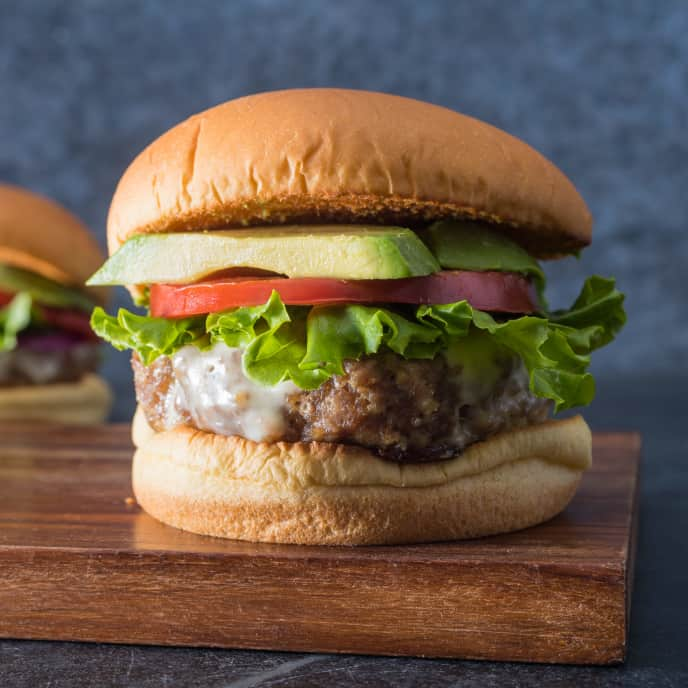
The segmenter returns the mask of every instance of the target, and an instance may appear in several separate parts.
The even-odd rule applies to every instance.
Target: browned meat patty
[[[525,374],[517,360],[504,362],[502,376],[487,396],[477,403],[467,403],[459,371],[451,367],[442,355],[430,360],[406,360],[391,353],[345,362],[345,374],[332,377],[316,390],[306,391],[297,390],[287,396],[282,410],[284,421],[280,436],[270,436],[267,441],[316,441],[353,444],[367,447],[386,459],[402,462],[437,460],[454,456],[470,444],[502,431],[544,421],[550,413],[551,402],[535,397],[528,389]],[[184,407],[184,396],[176,393],[175,369],[170,359],[162,357],[146,368],[135,355],[132,362],[138,399],[149,423],[157,430],[169,429],[181,423],[198,426],[188,408]]]
[[[64,382],[76,382],[85,374],[95,370],[99,363],[99,344],[85,342],[68,348],[52,351],[38,351],[20,348],[0,353],[0,387],[50,384]]]
[[[345,375],[334,376],[316,390],[293,395],[288,398],[288,416],[290,423],[304,440],[350,443],[372,448],[388,458],[399,460],[405,459],[428,460],[452,455],[464,441],[456,435],[462,434],[462,412],[459,387],[455,383],[444,357],[438,357],[433,360],[405,360],[394,354],[384,354],[357,361],[345,361]]]
[[[154,430],[161,431],[182,424],[192,425],[192,419],[187,409],[180,409],[174,395],[175,374],[170,358],[163,355],[147,367],[143,364],[137,354],[133,354],[131,359],[134,376],[137,400],[143,410],[148,422]]]

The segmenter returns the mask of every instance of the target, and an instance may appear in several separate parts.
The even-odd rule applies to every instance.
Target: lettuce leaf
[[[573,335],[577,330],[555,326],[543,317],[527,316],[499,322],[487,313],[473,309],[465,302],[443,306],[424,306],[419,308],[419,317],[443,323],[466,317],[466,309],[470,311],[470,327],[489,333],[499,345],[510,350],[521,358],[530,376],[530,389],[538,396],[554,400],[556,411],[576,406],[589,404],[594,396],[594,382],[592,376],[586,372],[590,362],[590,348],[574,350],[569,340],[569,329]],[[452,336],[457,328],[444,325],[445,332]]]
[[[276,291],[262,306],[237,308],[220,313],[178,320],[138,316],[121,309],[115,318],[98,308],[93,312],[92,325],[95,332],[119,349],[136,349],[146,365],[161,355],[170,355],[183,346],[191,344],[204,348],[219,342],[244,349],[242,361],[245,374],[258,383],[271,386],[289,379],[302,389],[315,389],[330,377],[344,372],[344,361],[383,351],[392,351],[407,359],[430,359],[461,338],[489,335],[496,345],[517,355],[522,359],[530,377],[530,388],[536,395],[553,400],[556,411],[590,403],[594,395],[594,380],[588,372],[591,351],[610,342],[624,324],[623,295],[616,290],[614,280],[592,276],[586,283],[571,309],[538,316],[525,316],[499,320],[488,313],[475,309],[465,301],[443,305],[392,308],[363,305],[300,307],[285,307]]]
[[[384,308],[358,305],[340,307],[314,307],[308,316],[306,353],[300,364],[304,369],[325,371],[327,376],[344,373],[343,363],[344,359],[354,359],[383,350],[390,350],[407,358],[432,359],[443,346],[443,335],[438,329],[418,321],[409,320],[398,313]]]
[[[96,334],[119,350],[131,349],[137,352],[146,366],[162,355],[170,355],[190,343],[205,349],[208,345],[208,338],[205,328],[205,317],[201,316],[175,320],[138,315],[120,308],[116,316],[109,315],[100,307],[95,307],[90,320],[91,327]]]
[[[583,349],[588,348],[592,350],[599,348],[611,342],[626,323],[626,315],[623,306],[625,296],[615,288],[615,280],[598,276],[592,276],[586,280],[580,294],[570,309],[563,311],[557,311],[549,314],[549,320],[556,324],[576,329],[579,333],[576,337],[579,344]]]
[[[30,325],[32,318],[32,299],[29,293],[23,292],[18,292],[8,304],[0,309],[0,351],[9,351],[15,348],[17,344],[17,337],[18,333],[25,329]]]
[[[264,385],[273,386],[285,380],[291,380],[302,389],[313,389],[319,386],[330,376],[321,370],[310,370],[300,365],[306,353],[306,319],[309,308],[285,307],[277,292],[273,291],[268,301],[262,306],[237,308],[220,313],[207,315],[206,328],[212,344],[221,342],[231,347],[241,347],[245,349],[242,359],[244,373],[251,379]]]

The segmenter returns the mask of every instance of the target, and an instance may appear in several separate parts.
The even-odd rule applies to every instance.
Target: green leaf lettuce
[[[0,309],[0,351],[9,351],[15,348],[17,344],[17,335],[29,326],[32,320],[32,298],[27,292],[20,292],[15,295],[9,303]]]
[[[331,376],[343,373],[343,361],[389,350],[407,359],[429,359],[458,343],[479,340],[476,349],[483,347],[488,336],[491,346],[520,356],[529,374],[531,390],[538,396],[553,400],[557,410],[588,404],[594,396],[594,381],[588,370],[591,351],[610,342],[624,324],[623,295],[615,289],[614,280],[593,277],[588,279],[571,309],[538,316],[525,316],[501,320],[472,307],[465,301],[443,305],[392,308],[365,305],[285,307],[276,291],[262,306],[236,308],[220,313],[177,320],[135,315],[122,309],[113,317],[98,308],[93,312],[92,325],[95,332],[119,349],[129,348],[137,351],[146,365],[161,355],[169,355],[189,344],[205,348],[219,342],[244,349],[242,361],[245,375],[262,385],[274,385],[289,379],[302,389],[315,389]]]
[[[91,317],[91,327],[96,334],[119,350],[131,349],[137,352],[144,364],[148,365],[160,356],[172,354],[184,346],[191,344],[204,348],[208,346],[208,338],[205,331],[205,318],[201,316],[175,320],[138,315],[121,308],[115,316],[108,315],[101,307],[95,307]]]

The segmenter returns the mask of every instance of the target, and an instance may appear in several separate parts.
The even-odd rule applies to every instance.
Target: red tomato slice
[[[456,271],[444,271],[430,276],[389,280],[342,280],[323,278],[226,278],[206,281],[188,285],[152,284],[150,291],[151,314],[156,317],[177,318],[220,311],[235,307],[260,305],[267,301],[274,289],[286,305],[321,305],[359,303],[443,304],[466,300],[477,309],[511,313],[529,313],[537,310],[537,300],[533,286],[524,276],[515,273]]]
[[[57,329],[76,334],[81,336],[85,339],[96,341],[98,338],[92,330],[90,326],[90,319],[89,315],[79,310],[44,306],[38,306],[44,320],[51,326]]]

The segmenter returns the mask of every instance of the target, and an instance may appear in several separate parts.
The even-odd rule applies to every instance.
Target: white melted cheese
[[[259,385],[245,376],[242,366],[242,350],[217,343],[210,350],[202,351],[194,346],[186,346],[171,357],[176,379],[173,402],[176,408],[187,410],[196,428],[222,435],[239,435],[253,441],[273,441],[283,433],[285,427],[284,410],[287,396],[300,390],[292,382],[284,382],[272,387]]]

